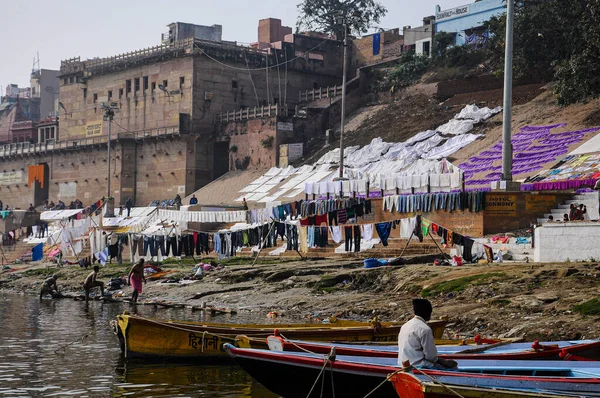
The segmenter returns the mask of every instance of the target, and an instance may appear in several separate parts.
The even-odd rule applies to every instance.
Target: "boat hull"
[[[473,387],[453,386],[444,386],[430,382],[422,382],[410,373],[401,372],[391,375],[390,380],[394,387],[399,397],[406,398],[455,398],[459,396],[466,398],[556,398],[561,396],[555,394],[551,395],[499,389],[489,389]]]
[[[377,323],[376,327],[368,322],[358,326],[355,322],[351,322],[352,326],[345,326],[349,323],[322,325],[305,324],[295,325],[250,325],[204,324],[199,323],[162,321],[129,315],[118,315],[113,323],[125,358],[157,358],[178,360],[203,358],[228,357],[222,347],[224,343],[236,344],[241,341],[235,337],[242,335],[249,337],[254,348],[266,348],[266,338],[276,330],[285,337],[312,341],[390,341],[397,338],[401,325]],[[444,321],[432,322],[432,326],[441,334],[445,325]]]
[[[459,370],[414,369],[411,375],[422,383],[429,383],[434,379],[436,383],[467,390],[478,389],[488,391],[499,389],[524,394],[550,394],[584,396],[600,396],[600,364],[595,362],[541,361],[458,360]],[[312,381],[317,379],[318,373],[304,374],[308,368],[333,372],[335,388],[341,387],[339,380],[343,379],[347,384],[342,387],[351,391],[361,391],[363,380],[370,380],[369,388],[375,385],[389,385],[386,377],[399,371],[394,359],[386,358],[339,356],[325,363],[325,357],[309,353],[289,353],[250,349],[238,349],[226,343],[225,349],[243,368],[266,387],[278,393],[294,393],[282,390],[286,384],[293,383],[296,388],[300,388],[293,379],[298,372],[302,373],[302,383],[307,383],[311,376],[315,376]],[[273,368],[286,368],[286,373],[277,373],[277,378],[272,378],[271,373],[263,371],[264,367]],[[417,393],[418,388],[409,388],[401,398],[412,398],[410,394],[420,397]],[[436,390],[429,390],[430,396],[443,395],[447,392]],[[356,393],[349,396],[364,396]]]
[[[438,348],[438,352],[441,357],[449,359],[516,360],[600,360],[600,341],[587,341],[577,344],[568,341],[551,343],[533,344],[541,348],[536,350],[532,349],[529,343],[514,343],[509,340],[497,340],[485,344],[472,346],[460,345],[446,346]],[[388,347],[361,345],[324,343],[319,342],[293,341],[286,340],[276,336],[269,336],[268,342],[280,341],[279,345],[283,351],[293,352],[306,351],[322,354],[329,353],[334,345],[338,355],[392,358],[398,358],[397,346]],[[436,340],[436,345],[440,344]]]
[[[376,392],[371,396],[386,398],[397,398],[398,396],[391,383],[385,381],[386,374],[385,370],[380,372],[365,372],[339,371],[321,363],[308,364],[280,362],[275,359],[270,359],[233,355],[235,362],[260,384],[274,393],[286,398],[350,397],[364,397],[376,388]],[[311,394],[311,389],[316,380],[316,384]]]

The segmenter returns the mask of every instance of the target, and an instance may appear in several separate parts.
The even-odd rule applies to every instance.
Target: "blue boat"
[[[287,397],[307,397],[334,396],[363,397],[377,388],[377,397],[398,397],[397,393],[391,382],[387,381],[388,375],[400,372],[396,358],[391,358],[338,355],[334,353],[325,355],[303,352],[277,352],[264,350],[236,348],[226,343],[224,347],[228,353],[241,367],[261,384],[275,393]],[[497,389],[534,394],[546,394],[562,396],[593,397],[600,397],[600,362],[546,361],[462,360],[458,360],[459,370],[410,370],[411,374],[420,381],[430,382],[432,378],[443,385],[490,390]]]
[[[484,344],[476,346],[452,345],[438,345],[437,349],[440,356],[450,359],[480,359],[503,360],[557,360],[561,359],[570,360],[600,360],[600,340],[577,340],[575,341],[538,342],[530,343],[503,341],[492,344]],[[300,340],[287,340],[279,336],[268,336],[267,342],[271,350],[292,352],[297,351],[306,351],[323,354],[329,353],[334,346],[338,355],[398,358],[398,345],[372,345],[298,341]]]

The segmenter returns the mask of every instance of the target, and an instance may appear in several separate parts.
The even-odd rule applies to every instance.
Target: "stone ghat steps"
[[[552,215],[555,221],[562,221],[564,214],[569,214],[571,204],[579,205],[580,204],[585,204],[587,211],[586,220],[597,220],[600,216],[600,209],[597,192],[589,192],[591,193],[578,194],[573,197],[573,199],[565,201],[565,202],[559,205],[549,213],[544,214],[544,218],[538,218],[537,220],[538,224],[542,224],[548,221],[548,217]]]
[[[358,257],[363,258],[376,257],[387,258],[400,256],[406,244],[407,239],[390,239],[386,248],[381,243],[376,245],[371,249],[365,250],[357,253],[353,252],[348,252],[336,253],[334,250],[344,242],[336,243],[330,240],[328,246],[324,248],[311,248],[308,253],[308,257]],[[429,239],[421,242],[414,240],[410,243],[404,252],[403,256],[406,257],[441,254],[437,246]],[[268,254],[278,247],[264,248],[260,253],[260,257],[278,257]],[[280,257],[299,257],[298,253],[293,250],[287,250],[278,256]],[[244,256],[253,256],[254,254],[250,248],[245,248],[237,255]],[[440,246],[444,253],[449,254],[450,250]],[[284,243],[279,241],[278,248]]]
[[[20,258],[26,254],[31,253],[31,249],[36,245],[32,245],[19,240],[13,245],[6,246],[2,246],[2,250],[4,254],[3,259],[0,252],[0,263],[5,264],[9,264]]]

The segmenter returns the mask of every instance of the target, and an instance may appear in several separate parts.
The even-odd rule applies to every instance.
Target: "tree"
[[[297,7],[299,11],[299,16],[297,22],[297,30],[314,30],[326,33],[334,33],[338,39],[342,39],[344,35],[343,25],[339,23],[340,18],[345,17],[348,25],[349,33],[359,35],[366,33],[372,26],[378,24],[381,18],[387,14],[387,9],[380,3],[374,0],[303,0]]]
[[[600,97],[600,66],[597,61],[600,57],[600,26],[597,22],[600,15],[600,0],[572,0],[566,3],[562,0],[522,0],[516,4],[514,35],[513,67],[515,78],[522,81],[537,80],[556,81],[554,90],[559,104],[566,105],[592,97]],[[501,69],[504,61],[504,45],[505,15],[497,18],[492,18],[487,25],[492,37],[490,41],[490,63]]]

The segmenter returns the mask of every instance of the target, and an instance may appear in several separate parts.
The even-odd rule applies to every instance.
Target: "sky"
[[[44,69],[59,69],[61,60],[79,56],[83,59],[111,56],[160,44],[161,33],[167,32],[167,24],[173,22],[185,22],[203,25],[221,24],[223,28],[223,40],[251,43],[257,40],[258,20],[270,17],[281,19],[284,25],[295,28],[297,16],[297,4],[302,0],[169,0],[106,0],[102,1],[78,0],[0,0],[2,20],[0,24],[0,84],[2,94],[8,84],[14,83],[22,87],[29,87],[29,77],[35,56],[39,53],[40,67]],[[388,13],[378,26],[385,29],[400,28],[406,25],[420,26],[424,16],[433,15],[437,4],[445,9],[471,2],[470,0],[378,0],[388,9]]]

